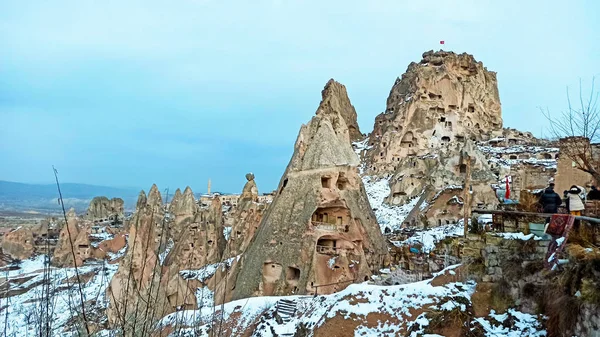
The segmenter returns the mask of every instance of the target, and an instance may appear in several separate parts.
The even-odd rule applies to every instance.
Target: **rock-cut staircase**
[[[282,299],[277,301],[276,306],[276,314],[280,319],[282,323],[280,325],[281,329],[275,329],[280,331],[283,330],[280,334],[279,332],[277,336],[293,337],[295,330],[295,324],[291,324],[296,312],[296,301],[294,300]]]

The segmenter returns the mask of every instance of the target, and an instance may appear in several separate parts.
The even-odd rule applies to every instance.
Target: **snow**
[[[488,224],[493,223],[493,215],[491,214],[483,214],[478,217],[478,223],[481,224]]]
[[[417,320],[422,326],[428,324],[428,319],[422,316],[413,317],[411,311],[426,306],[439,309],[443,304],[444,310],[451,310],[461,305],[452,299],[460,297],[469,300],[475,289],[476,284],[472,282],[464,283],[451,283],[444,286],[431,286],[431,280],[426,280],[409,284],[394,286],[381,286],[364,283],[351,285],[337,293],[315,297],[311,296],[288,296],[283,298],[297,302],[297,313],[286,326],[286,330],[293,333],[295,329],[289,330],[290,326],[294,327],[302,322],[310,332],[322,325],[326,319],[338,316],[348,319],[352,319],[357,316],[366,316],[371,313],[376,312],[394,317],[403,316],[406,320],[400,319],[398,323],[382,322],[375,327],[363,327],[359,326],[355,332],[367,332],[372,336],[396,336],[395,332],[399,331]],[[273,311],[276,302],[283,297],[268,296],[270,297],[255,297],[231,302],[223,304],[223,315],[226,320],[235,312],[246,322],[236,324],[237,330],[232,332],[233,335],[251,325],[255,318],[267,311]],[[162,325],[166,325],[176,322],[185,322],[192,325],[202,321],[206,325],[205,330],[212,324],[211,320],[213,312],[213,307],[205,307],[198,310],[187,310],[171,314],[162,320]],[[276,332],[281,333],[274,318],[268,318],[260,321],[263,328],[273,327]],[[255,331],[254,336],[273,336],[269,328],[261,331]],[[221,310],[221,306],[216,306],[217,311]],[[218,311],[215,315],[221,317]],[[256,330],[261,330],[259,325]],[[208,336],[200,334],[197,336]]]
[[[234,260],[240,261],[241,255],[239,255],[228,259],[222,262],[215,263],[206,265],[201,268],[192,270],[184,270],[180,271],[180,275],[185,279],[196,279],[203,283],[204,283],[214,275],[220,266],[223,270],[232,266]]]
[[[328,260],[328,267],[332,270],[334,270],[334,266],[336,262],[336,256],[333,257]]]
[[[457,310],[466,311],[476,286],[475,282],[452,282],[439,286],[432,286],[432,279],[407,284],[391,286],[381,286],[364,283],[351,285],[338,293],[317,296],[255,297],[238,300],[213,307],[209,306],[194,310],[179,311],[162,319],[161,325],[166,326],[178,322],[183,323],[184,331],[189,331],[189,336],[197,336],[208,337],[207,331],[218,325],[222,313],[225,321],[231,318],[230,326],[234,327],[229,335],[236,336],[256,326],[252,336],[272,337],[284,334],[294,335],[297,326],[301,324],[309,331],[307,337],[314,337],[314,331],[325,324],[327,320],[337,317],[359,323],[354,330],[354,336],[396,336],[410,330],[409,336],[440,336],[433,334],[425,334],[430,324],[431,312]],[[472,320],[471,327],[482,326],[486,336],[532,336],[537,337],[546,335],[540,317],[523,313],[510,308],[506,314],[498,315],[492,311],[489,316]],[[278,323],[275,317],[277,300],[285,299],[296,303],[296,314],[291,316],[288,323]],[[386,314],[394,320],[381,319],[374,325],[365,326],[366,317],[372,313],[379,313],[383,319]],[[447,274],[461,265],[454,265],[435,275]]]
[[[110,240],[114,238],[114,235],[106,232],[101,232],[99,233],[93,233],[89,235],[90,238],[101,241]]]
[[[563,241],[564,243],[565,237],[561,237],[557,239],[556,240],[556,245],[558,246],[562,245]]]
[[[224,226],[223,229],[223,234],[225,238],[227,241],[229,240],[232,229],[232,227],[230,226]]]
[[[116,253],[108,252],[107,251],[107,255],[109,259],[109,261],[114,261],[124,256],[127,250],[128,246],[128,240],[129,236],[128,234],[124,237],[126,237],[126,245]]]
[[[43,255],[23,261],[18,275],[12,270],[9,274],[9,290],[23,291],[23,293],[3,299],[0,308],[0,316],[6,315],[8,324],[4,327],[4,319],[0,320],[0,331],[6,330],[6,336],[30,336],[37,335],[36,313],[40,308],[44,286]],[[75,314],[75,310],[81,310],[78,306],[79,294],[76,287],[72,285],[75,275],[75,268],[60,268],[50,267],[49,271],[50,289],[53,296],[50,302],[51,323],[52,335],[61,336],[77,336],[75,331],[69,333],[62,330]],[[98,313],[107,307],[108,301],[106,294],[106,289],[112,276],[117,272],[118,264],[101,264],[85,265],[77,269],[80,275],[93,275],[89,281],[82,285],[82,289],[86,303],[86,311]],[[23,277],[25,275],[32,278],[23,283],[10,281]],[[101,319],[107,317],[100,315]]]
[[[534,337],[546,336],[547,334],[538,318],[535,316],[512,309],[508,309],[506,314],[497,315],[493,309],[487,318],[476,318],[475,321],[480,324],[483,328],[487,337],[498,337],[502,336],[513,337],[527,336]],[[513,324],[503,324],[510,317]]]
[[[428,229],[415,232],[414,235],[407,239],[402,241],[392,241],[391,243],[398,247],[417,245],[422,245],[421,252],[428,253],[434,250],[437,243],[449,237],[456,237],[464,235],[464,226],[462,225],[463,221],[462,220],[455,224],[444,225]]]
[[[39,255],[29,259],[21,261],[20,263],[12,264],[8,265],[4,267],[0,268],[0,276],[12,278],[13,277],[25,275],[33,272],[42,270],[44,267],[44,262],[47,255]],[[15,270],[9,270],[16,267],[17,265],[19,268]]]
[[[385,198],[390,195],[389,178],[384,178],[378,179],[374,177],[366,176],[362,178],[368,198],[370,204],[373,209],[382,232],[385,232],[386,228],[392,231],[395,231],[400,229],[406,218],[415,207],[420,199],[420,195],[412,199],[406,204],[398,206],[391,206],[384,203]]]
[[[489,154],[512,154],[527,153],[531,154],[546,153],[555,153],[559,152],[559,148],[546,147],[534,146],[516,145],[514,146],[500,147],[482,146],[478,146],[478,149],[484,153]]]
[[[509,233],[495,233],[494,235],[501,237],[508,240],[521,240],[526,241],[532,239],[532,238],[537,241],[542,240],[542,238],[535,235],[534,233],[526,235],[524,233],[520,232],[511,232]]]
[[[166,258],[169,254],[171,250],[174,246],[174,242],[170,237],[168,241],[164,251],[160,253],[159,252],[159,257],[160,265],[163,265]]]

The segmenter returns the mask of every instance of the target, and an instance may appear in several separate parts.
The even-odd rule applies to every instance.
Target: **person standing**
[[[590,200],[600,200],[600,191],[597,190],[596,186],[591,186],[591,189],[587,196],[587,199]]]
[[[574,185],[567,191],[567,199],[568,209],[571,215],[577,216],[581,216],[582,211],[586,208],[579,194],[581,193],[581,189]]]
[[[539,202],[543,208],[543,213],[549,213],[553,214],[558,212],[558,207],[562,204],[562,200],[560,196],[554,191],[554,185],[552,182],[544,191],[541,196]]]

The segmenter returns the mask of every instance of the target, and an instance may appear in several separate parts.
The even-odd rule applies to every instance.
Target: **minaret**
[[[208,187],[207,194],[210,195],[211,193],[211,181],[212,180],[208,179]]]

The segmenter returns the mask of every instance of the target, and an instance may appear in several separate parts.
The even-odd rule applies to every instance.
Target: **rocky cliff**
[[[484,154],[479,151],[474,142],[486,140],[502,134],[501,108],[497,86],[496,74],[488,70],[471,55],[440,51],[436,52],[425,52],[420,63],[411,63],[405,74],[394,83],[387,101],[386,111],[376,117],[373,132],[363,142],[355,144],[362,155],[364,174],[376,179],[387,179],[389,186],[389,193],[385,200],[388,205],[404,205],[412,201],[412,205],[425,208],[431,205],[440,194],[452,190],[449,194],[462,196],[467,173],[467,165],[471,171],[470,184],[473,191],[473,205],[479,204],[492,205],[497,204],[497,199],[490,185],[497,182],[497,176],[493,174]],[[442,222],[454,222],[458,221],[458,213],[447,216],[429,218],[430,224]],[[448,213],[446,205],[437,205],[439,215]],[[415,224],[416,214],[407,216],[406,222]]]
[[[116,221],[122,219],[124,210],[124,203],[123,199],[119,198],[115,198],[109,199],[103,196],[98,197],[94,197],[90,203],[86,214],[86,218],[90,220],[98,220],[103,219]]]
[[[138,199],[136,211],[130,225],[127,251],[107,290],[107,297],[111,300],[107,312],[109,321],[114,326],[125,327],[125,335],[131,335],[133,331],[144,331],[157,319],[173,311],[179,306],[195,306],[195,298],[183,280],[168,274],[163,273],[162,265],[164,260],[160,255],[167,243],[167,232],[164,209],[161,195],[157,187],[153,185],[147,197],[142,190]]]
[[[233,299],[259,295],[270,295],[316,293],[330,293],[344,288],[353,282],[360,281],[385,264],[387,256],[387,247],[370,206],[358,172],[359,159],[351,148],[349,129],[342,113],[330,105],[339,99],[335,90],[326,90],[335,84],[330,82],[324,91],[324,98],[311,121],[301,127],[290,162],[280,182],[277,194],[261,222],[254,240],[246,250],[242,258],[241,267],[233,292]]]
[[[322,100],[319,106],[317,113],[333,114],[339,114],[343,119],[348,129],[350,140],[355,141],[361,140],[363,136],[359,128],[357,121],[357,114],[355,108],[351,103],[346,90],[346,87],[340,83],[330,78],[322,92]]]

